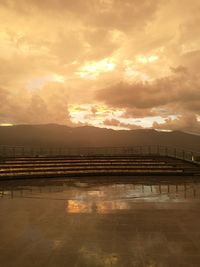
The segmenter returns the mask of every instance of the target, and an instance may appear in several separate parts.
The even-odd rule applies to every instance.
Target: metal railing
[[[47,157],[70,156],[118,156],[122,155],[125,156],[138,155],[136,156],[143,155],[167,156],[192,162],[199,163],[200,165],[200,152],[196,151],[189,150],[183,149],[176,147],[162,146],[158,145],[152,146],[140,146],[118,147],[78,147],[80,148],[61,147],[57,148],[53,147],[35,147],[13,146],[0,146],[0,157]]]

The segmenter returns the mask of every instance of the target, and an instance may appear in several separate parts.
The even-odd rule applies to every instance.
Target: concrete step
[[[94,158],[88,157],[79,157],[68,158],[68,157],[55,158],[49,157],[48,158],[44,157],[40,158],[36,157],[26,158],[16,158],[8,159],[8,158],[1,160],[0,167],[0,179],[8,178],[12,177],[16,178],[29,177],[54,177],[69,176],[114,175],[174,175],[191,175],[200,173],[200,168],[194,164],[182,160],[159,156],[160,157],[150,156],[117,157],[99,156]]]

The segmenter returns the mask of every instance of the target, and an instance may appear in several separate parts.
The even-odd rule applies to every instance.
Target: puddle
[[[85,266],[89,267],[154,266],[200,266],[200,232],[199,228],[200,222],[200,183],[190,178],[184,180],[171,177],[162,179],[157,178],[119,179],[110,180],[106,179],[83,179],[25,180],[0,183],[0,234],[1,238],[0,249],[0,258],[1,266],[37,267],[41,266],[56,267],[75,266],[80,267]]]

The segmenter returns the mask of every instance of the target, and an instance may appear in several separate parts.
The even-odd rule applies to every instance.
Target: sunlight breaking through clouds
[[[97,77],[103,73],[110,72],[112,72],[115,68],[116,64],[115,64],[113,59],[106,58],[96,62],[89,62],[84,65],[85,66],[80,67],[79,71],[78,71],[75,73],[81,77],[81,78],[90,79],[97,79]]]
[[[107,106],[103,105],[94,105],[69,105],[69,111],[72,122],[76,125],[92,125],[103,128],[102,127],[125,130],[145,128],[151,128],[155,122],[159,124],[165,123],[166,118],[171,119],[176,119],[176,116],[165,116],[164,118],[161,116],[152,116],[150,117],[146,116],[141,118],[136,116],[132,117],[127,117],[125,114],[125,109],[111,109]]]
[[[113,116],[104,116],[105,111],[98,111],[91,116],[90,111],[85,111],[84,115],[76,115],[82,118],[80,123],[85,124],[107,126],[110,122],[114,129],[126,126],[122,123],[132,123],[139,118],[146,122],[140,127],[145,127],[151,125],[153,116],[159,128],[176,128],[186,130],[190,127],[194,130],[200,129],[199,122],[196,118],[200,115],[200,78],[199,71],[200,54],[199,45],[200,41],[199,14],[200,2],[196,0],[170,1],[115,1],[85,0],[69,1],[3,0],[0,3],[0,15],[1,19],[0,32],[0,123],[50,123],[51,119],[55,122],[71,125],[79,121],[70,110],[69,106],[103,106],[107,109],[107,113],[111,115],[111,110],[123,110],[129,118],[128,122],[123,122],[120,114]],[[170,116],[178,116],[179,120],[168,121],[163,123]],[[193,117],[193,124],[188,120]],[[162,122],[157,119],[162,117]]]
[[[145,55],[140,55],[136,56],[136,61],[137,59],[138,63],[145,64],[150,64],[157,61],[159,58],[157,55],[143,56]]]

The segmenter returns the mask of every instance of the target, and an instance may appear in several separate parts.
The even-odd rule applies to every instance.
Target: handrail
[[[135,146],[113,147],[41,147],[35,147],[13,146],[0,146],[0,157],[25,157],[60,156],[100,156],[98,155],[107,156],[124,156],[135,155],[139,156],[140,155],[151,155],[168,156],[200,164],[200,150],[199,152],[191,150],[182,149],[177,147],[164,146],[156,145],[147,145],[145,146]]]

